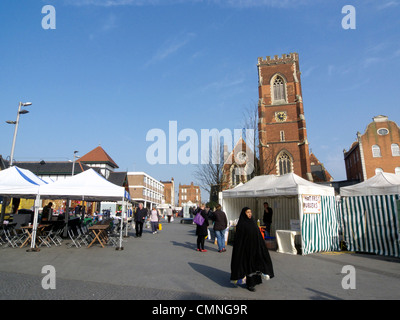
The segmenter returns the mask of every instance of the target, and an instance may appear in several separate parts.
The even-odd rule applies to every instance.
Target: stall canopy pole
[[[302,255],[304,255],[305,244],[303,236],[303,213],[303,204],[302,195],[300,194],[298,194],[298,199],[299,213],[300,231],[301,243],[301,247]]]
[[[38,215],[40,200],[40,196],[39,193],[36,197],[34,204],[34,215],[32,232],[31,237],[31,248],[26,251],[29,252],[36,252],[41,250],[38,248],[36,248],[36,235],[37,231]]]

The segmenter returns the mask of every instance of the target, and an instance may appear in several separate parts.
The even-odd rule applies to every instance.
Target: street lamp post
[[[72,177],[74,174],[75,166],[76,158],[79,158],[79,156],[75,155],[80,151],[74,151],[74,158],[72,168]]]
[[[12,146],[10,158],[10,162],[9,167],[11,167],[13,163],[14,152],[16,139],[18,128],[20,114],[24,114],[29,113],[29,111],[24,109],[22,110],[21,111],[21,107],[24,107],[32,105],[32,103],[31,102],[27,102],[25,103],[19,102],[18,112],[17,113],[17,117],[16,121],[6,121],[6,123],[15,125],[15,128],[14,133]]]
[[[69,214],[70,209],[71,205],[71,199],[67,199],[65,213],[65,222],[66,222],[63,234],[65,238],[66,237],[67,237],[68,230]],[[74,160],[73,160],[71,176],[74,176],[75,166],[76,159],[80,157],[76,154],[80,151],[74,151]]]

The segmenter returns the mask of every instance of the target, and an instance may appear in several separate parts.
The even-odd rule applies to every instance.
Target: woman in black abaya
[[[253,217],[250,208],[246,207],[242,209],[238,223],[236,227],[231,263],[231,280],[234,284],[247,282],[246,283],[247,288],[251,291],[255,291],[254,285],[262,283],[262,278],[269,279],[274,277],[272,262],[267,248],[265,242]]]

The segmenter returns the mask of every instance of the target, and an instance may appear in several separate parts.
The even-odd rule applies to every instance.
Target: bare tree
[[[256,176],[260,174],[259,159],[259,143],[258,120],[259,122],[258,108],[257,104],[253,104],[252,106],[248,107],[243,111],[242,128],[250,130],[244,130],[243,134],[243,138],[246,142],[246,143],[251,149],[253,153],[253,158],[254,156],[253,163],[254,167],[253,176]],[[251,136],[246,136],[247,132],[252,132]]]
[[[253,129],[254,135],[247,137],[244,136],[246,143],[250,145],[253,150],[254,154],[254,176],[262,174],[275,174],[276,170],[276,163],[274,145],[267,145],[263,143],[265,142],[263,139],[267,133],[260,131],[258,126],[259,122],[259,112],[257,103],[245,109],[243,113],[242,127],[246,129]],[[266,151],[261,158],[260,152],[260,148]]]
[[[221,144],[220,136],[214,141],[218,142],[212,145],[211,144],[208,155],[202,155],[208,158],[208,163],[202,163],[197,165],[193,175],[200,185],[200,187],[210,193],[212,188],[212,187],[217,188],[213,191],[219,192],[222,191],[222,187],[224,183],[224,173],[223,169],[224,165],[224,155],[223,144]]]

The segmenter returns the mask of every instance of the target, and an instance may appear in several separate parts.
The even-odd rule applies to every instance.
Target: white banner
[[[319,195],[302,195],[303,205],[303,213],[306,214],[320,214],[321,212],[321,196]]]

